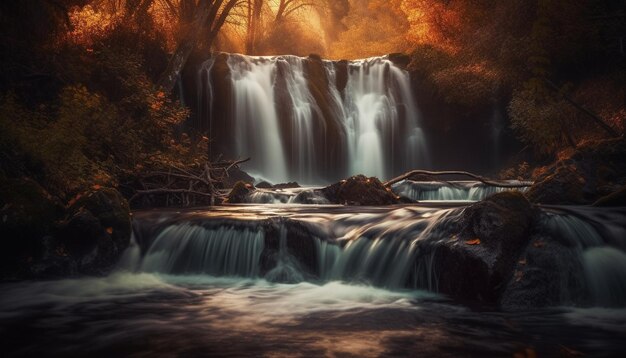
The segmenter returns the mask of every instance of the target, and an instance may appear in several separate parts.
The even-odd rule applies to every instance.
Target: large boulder
[[[588,302],[587,292],[584,282],[584,272],[582,263],[580,259],[580,249],[568,243],[564,240],[560,240],[544,229],[540,229],[530,237],[529,243],[516,261],[513,273],[502,294],[499,304],[502,309],[509,310],[524,310],[563,305],[570,305]]]
[[[457,232],[452,232],[435,247],[434,271],[438,273],[437,291],[463,301],[476,301],[496,305],[506,284],[512,275],[515,264],[527,242],[534,215],[534,209],[522,194],[517,192],[501,192],[464,209]]]
[[[69,205],[66,219],[61,225],[57,235],[73,259],[77,260],[79,273],[96,274],[106,273],[115,264],[130,242],[131,231],[130,212],[129,205],[119,192],[111,188],[98,188],[81,195]]]
[[[320,190],[323,196],[327,198],[332,203],[350,205],[385,205],[398,204],[401,199],[388,188],[383,185],[380,180],[374,177],[369,178],[363,175],[357,175],[341,181]]]

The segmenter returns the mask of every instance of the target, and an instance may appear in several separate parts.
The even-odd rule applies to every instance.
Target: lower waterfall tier
[[[587,208],[572,212],[555,209],[534,210],[496,202],[485,201],[465,207],[409,206],[355,209],[335,206],[244,206],[215,208],[210,211],[186,211],[179,213],[163,211],[139,212],[135,214],[135,245],[123,262],[123,268],[137,271],[184,275],[203,275],[260,278],[278,282],[325,282],[334,281],[359,282],[390,289],[424,289],[445,294],[461,300],[477,301],[509,308],[548,306],[567,304],[584,305],[623,306],[626,301],[624,256],[626,225],[605,225],[608,219],[613,223],[626,223],[626,212],[620,209],[601,214],[598,209]]]

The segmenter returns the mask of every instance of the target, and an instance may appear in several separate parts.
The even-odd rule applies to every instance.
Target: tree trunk
[[[178,45],[168,64],[166,69],[161,76],[159,82],[160,87],[167,93],[171,92],[175,85],[180,73],[184,67],[191,53],[197,46],[204,33],[205,35],[204,39],[209,47],[213,43],[230,12],[234,6],[238,3],[238,0],[227,0],[226,4],[222,7],[224,0],[217,0],[213,1],[200,1],[190,30],[188,33]]]

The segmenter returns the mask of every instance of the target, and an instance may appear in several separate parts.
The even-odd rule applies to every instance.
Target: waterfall
[[[202,273],[214,275],[252,277],[258,276],[260,259],[264,244],[264,232],[247,229],[242,230],[227,226],[221,226],[216,229],[207,229],[201,226],[188,223],[183,223],[167,227],[159,234],[151,245],[141,264],[141,270],[149,272],[176,273]]]
[[[255,155],[255,164],[274,179],[281,179],[287,177],[284,148],[279,136],[279,129],[278,116],[274,97],[275,63],[263,61],[256,62],[250,61],[240,62],[233,57],[227,62],[231,70],[233,95],[235,99],[234,108],[234,120],[236,124],[236,131],[235,136],[237,152],[243,155]]]
[[[207,214],[202,212],[178,213],[178,218],[151,214],[137,215],[134,220],[153,220],[152,225],[164,225],[148,237],[135,236],[119,267],[124,270],[178,274],[206,274],[214,276],[234,276],[266,279],[271,282],[294,283],[305,281],[324,282],[334,281],[355,282],[393,289],[426,289],[437,292],[441,286],[443,251],[473,249],[454,237],[463,230],[466,219],[463,208],[444,209],[411,207],[377,209],[365,208],[363,212],[347,212],[341,207],[304,208],[293,207],[279,208],[260,205],[241,216],[239,208],[226,208]],[[541,278],[540,272],[550,272],[551,279],[543,283],[556,292],[557,302],[604,306],[608,307],[621,306],[626,302],[626,242],[620,232],[601,223],[608,215],[596,208],[580,208],[567,213],[555,208],[544,208],[538,215],[535,232],[528,242],[523,261],[517,269],[529,271],[524,274],[531,278]],[[610,222],[620,222],[626,213],[616,212]],[[544,242],[541,246],[535,246],[537,240]]]
[[[409,74],[385,57],[345,62],[322,61],[313,57],[304,58],[293,56],[255,57],[232,54],[219,54],[203,64],[199,73],[201,120],[205,122],[200,128],[209,128],[211,139],[223,154],[235,157],[253,157],[247,169],[276,183],[297,180],[304,183],[312,183],[333,181],[349,175],[360,174],[388,178],[403,171],[428,165],[428,156],[425,139],[419,123],[419,113],[410,85]],[[216,109],[215,102],[229,102]]]

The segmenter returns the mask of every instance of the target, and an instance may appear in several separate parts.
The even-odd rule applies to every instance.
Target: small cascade
[[[291,283],[295,283],[304,281],[304,277],[303,272],[297,259],[290,254],[287,247],[287,231],[283,224],[279,232],[279,248],[276,266],[269,271],[265,276],[268,281],[272,282]]]
[[[529,187],[510,188],[506,187],[498,187],[486,185],[480,182],[457,181],[449,182],[419,182],[406,180],[393,185],[393,189],[398,195],[403,196],[416,201],[479,201],[484,199],[489,196],[499,192],[516,190],[524,192],[528,190]],[[513,183],[518,183],[515,181],[510,181]]]
[[[156,238],[145,255],[140,266],[141,271],[180,274],[204,274],[229,276],[256,277],[259,273],[259,264],[264,245],[264,232],[259,230],[237,229],[227,226],[210,229],[189,223],[182,223],[165,228]]]
[[[568,246],[574,247],[576,254],[575,260],[579,261],[582,265],[585,277],[580,279],[584,281],[591,297],[591,301],[594,305],[608,307],[622,307],[626,302],[626,253],[613,245],[620,242],[609,242],[601,236],[597,229],[587,220],[573,214],[558,214],[548,212],[542,216],[542,224],[555,236],[561,240],[565,240]]]
[[[366,282],[380,287],[397,288],[405,287],[406,280],[415,259],[414,255],[416,247],[412,242],[404,238],[379,238],[373,239],[360,238],[349,241],[343,248],[324,242],[319,242],[317,247],[320,267],[320,278],[325,281],[342,280],[362,282]]]
[[[594,305],[606,307],[623,307],[626,302],[626,253],[610,247],[597,247],[586,250],[583,255],[583,261],[586,279],[591,293]]]
[[[304,183],[316,183],[333,181],[356,174],[389,178],[407,170],[428,165],[428,156],[425,138],[419,124],[419,113],[410,85],[409,74],[386,57],[346,62],[323,61],[312,57],[305,58],[293,56],[255,57],[233,54],[218,54],[202,65],[199,72],[200,120],[199,128],[208,128],[214,144],[222,154],[232,157],[253,157],[247,168],[251,172],[260,173],[273,182],[284,182],[294,180]]]
[[[138,270],[140,266],[141,262],[141,250],[140,246],[137,242],[135,233],[132,231],[129,246],[125,251],[117,265],[117,269],[120,270],[134,272]]]
[[[450,210],[442,210],[417,216],[413,212],[400,209],[380,222],[365,225],[359,228],[353,228],[335,243],[317,239],[316,245],[320,279],[324,281],[335,280],[366,282],[377,286],[389,288],[424,288],[432,290],[437,289],[432,283],[434,277],[432,266],[433,252],[432,245],[442,238],[440,234],[449,226],[440,224],[455,219],[455,212]]]

